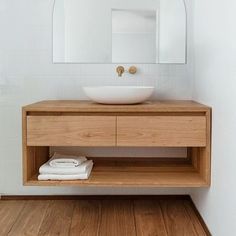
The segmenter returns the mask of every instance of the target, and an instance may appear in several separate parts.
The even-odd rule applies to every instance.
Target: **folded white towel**
[[[52,167],[49,165],[49,161],[41,166],[39,169],[39,173],[42,174],[48,174],[65,175],[75,175],[82,174],[86,173],[91,166],[93,166],[93,161],[91,160],[87,160],[80,165],[73,168],[69,167],[65,168],[67,167],[62,168],[60,167]]]
[[[83,156],[81,156],[65,155],[58,153],[54,153],[54,154],[50,160],[49,161],[49,165],[52,167],[62,167],[60,168],[74,167],[78,166],[83,163],[83,162],[87,160],[87,158]]]
[[[67,175],[63,175],[47,174],[41,174],[38,176],[38,180],[81,180],[88,179],[90,175],[93,165],[91,165],[87,170],[87,172],[81,174]]]

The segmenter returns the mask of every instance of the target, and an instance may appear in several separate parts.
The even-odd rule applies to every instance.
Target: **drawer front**
[[[141,116],[137,117],[133,116],[121,116],[117,118],[117,146],[161,146],[184,147],[194,147],[196,146],[201,147],[206,146],[206,116]]]
[[[116,117],[106,116],[27,116],[27,145],[30,146],[116,146]]]

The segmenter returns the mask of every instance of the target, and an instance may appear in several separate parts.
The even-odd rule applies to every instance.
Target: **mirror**
[[[184,0],[86,0],[55,0],[53,15],[53,62],[56,63],[186,63],[186,10]]]
[[[112,62],[117,63],[143,63],[141,62],[150,63],[154,63],[158,61],[158,49],[156,48],[158,44],[157,37],[158,39],[157,32],[158,34],[156,19],[156,11],[148,10],[123,10],[113,9],[112,12]]]

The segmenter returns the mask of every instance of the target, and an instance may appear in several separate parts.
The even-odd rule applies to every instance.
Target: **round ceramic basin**
[[[83,89],[86,95],[93,101],[98,103],[107,104],[134,104],[141,103],[149,99],[152,94],[154,90],[154,87],[142,86],[99,86],[95,87],[83,87]]]

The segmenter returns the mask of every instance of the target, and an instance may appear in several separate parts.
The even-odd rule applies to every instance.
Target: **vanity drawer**
[[[116,143],[116,117],[108,116],[27,116],[27,145],[30,146],[114,146]]]
[[[201,147],[206,146],[206,116],[137,116],[121,116],[117,118],[117,146],[161,146],[184,147]]]

